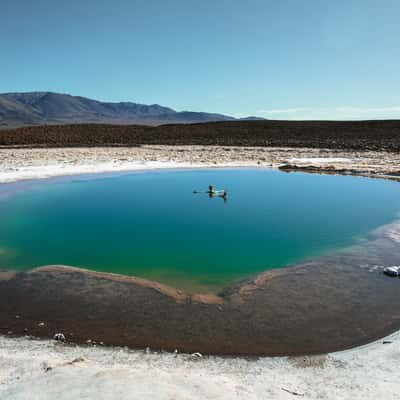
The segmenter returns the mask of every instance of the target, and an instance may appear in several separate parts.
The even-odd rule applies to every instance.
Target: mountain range
[[[0,128],[12,128],[21,126],[32,125],[84,123],[136,124],[154,125],[184,123],[193,123],[223,121],[233,121],[238,119],[230,116],[214,113],[183,111],[178,111],[156,104],[148,105],[130,102],[104,102],[78,96],[49,92],[28,92],[24,93],[10,93],[0,94]],[[247,117],[246,120],[263,119],[255,117]]]

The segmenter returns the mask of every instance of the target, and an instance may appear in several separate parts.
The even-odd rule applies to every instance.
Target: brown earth
[[[33,127],[24,127],[12,130],[0,130],[0,146],[58,147],[107,146],[138,146],[146,144],[187,145],[295,147],[359,150],[383,150],[391,152],[400,152],[400,120],[344,121],[269,121],[235,121],[208,123],[164,125],[159,126],[82,124],[70,125],[49,125]]]

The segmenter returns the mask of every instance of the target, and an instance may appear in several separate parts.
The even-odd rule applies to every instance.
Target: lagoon
[[[217,292],[226,286],[246,277],[268,269],[279,268],[332,253],[342,248],[356,244],[373,230],[394,220],[400,210],[400,185],[396,182],[347,176],[291,173],[265,169],[201,169],[141,172],[70,177],[0,185],[0,269],[20,271],[51,264],[69,265],[100,271],[136,276],[164,283],[191,292]],[[207,194],[194,194],[193,190],[206,190],[209,184],[228,191],[227,201],[217,197],[210,198]]]

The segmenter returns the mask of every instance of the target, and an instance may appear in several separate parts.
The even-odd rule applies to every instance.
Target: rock
[[[60,333],[56,333],[55,335],[54,333],[53,340],[61,342],[65,342],[66,339],[64,334]]]
[[[68,364],[73,364],[83,362],[84,362],[87,360],[83,357],[78,357],[74,359]]]

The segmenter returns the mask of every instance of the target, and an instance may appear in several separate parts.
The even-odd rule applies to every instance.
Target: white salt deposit
[[[0,148],[0,182],[12,182],[18,180],[41,178],[55,176],[103,172],[112,172],[148,169],[171,168],[216,167],[276,167],[282,164],[315,165],[323,168],[329,166],[338,169],[350,169],[366,174],[384,174],[397,173],[399,169],[400,155],[396,153],[374,152],[369,151],[359,152],[340,151],[324,149],[290,148],[202,146],[143,146],[130,148],[121,147],[113,148],[76,148],[22,149]]]
[[[305,157],[301,158],[294,158],[288,159],[289,163],[300,163],[319,164],[340,163],[350,163],[354,161],[353,159],[340,157],[314,157],[306,158],[308,157]]]
[[[77,164],[66,164],[55,162],[50,164],[24,167],[25,166],[9,169],[0,169],[0,183],[7,183],[22,180],[40,179],[44,178],[82,174],[91,174],[95,173],[133,171],[144,170],[187,168],[202,168],[216,167],[216,164],[202,163],[181,162],[167,161],[148,161],[126,162],[111,161],[109,162],[93,163],[89,164],[85,163]],[[246,162],[226,162],[228,163],[219,164],[218,167],[235,167],[256,166],[256,163]]]
[[[396,334],[371,344],[347,351],[318,356],[303,357],[246,359],[236,358],[204,357],[195,360],[191,356],[169,353],[149,353],[117,348],[89,347],[74,346],[48,341],[31,340],[26,338],[10,338],[0,337],[0,399],[19,400],[116,399],[120,400],[165,399],[185,400],[192,399],[293,399],[299,397],[306,399],[364,399],[381,399],[390,400],[399,399],[400,387],[400,333]]]

